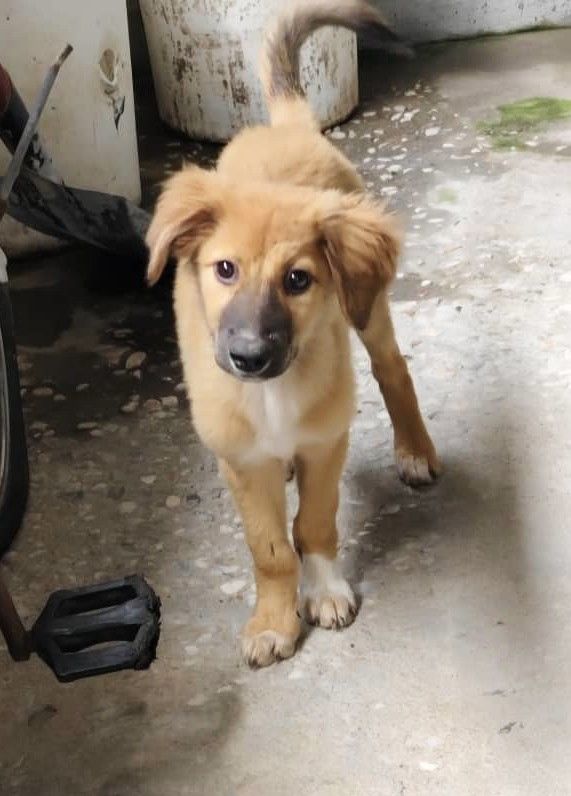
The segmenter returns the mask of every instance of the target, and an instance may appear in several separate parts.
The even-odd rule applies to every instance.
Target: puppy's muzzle
[[[263,380],[277,377],[285,371],[291,360],[292,338],[291,317],[286,309],[272,293],[257,295],[244,291],[236,294],[222,315],[216,339],[215,359],[218,365],[223,369],[242,380]]]
[[[228,349],[229,358],[236,373],[241,376],[250,377],[261,377],[267,371],[271,370],[283,356],[280,345],[276,346],[273,341],[257,336],[246,329],[230,337]]]

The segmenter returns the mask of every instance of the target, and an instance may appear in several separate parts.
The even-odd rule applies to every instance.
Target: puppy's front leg
[[[309,622],[328,628],[338,628],[348,625],[353,621],[357,608],[356,600],[350,586],[340,573],[337,557],[338,536],[336,522],[339,494],[338,486],[347,450],[348,435],[344,434],[333,446],[308,448],[299,453],[294,462],[299,491],[299,510],[294,522],[294,540],[296,548],[302,559],[302,604],[305,615]]]
[[[277,460],[268,460],[261,466],[237,469],[226,462],[221,462],[221,468],[226,477],[243,520],[247,539],[254,561],[257,595],[256,609],[242,632],[242,650],[245,658],[251,666],[267,666],[275,661],[293,656],[300,629],[300,622],[297,612],[297,598],[299,575],[299,561],[287,538],[284,472],[283,463]]]
[[[430,483],[440,474],[441,468],[434,446],[425,426],[418,404],[413,383],[405,360],[400,351],[395,338],[387,297],[383,292],[377,297],[366,328],[359,335],[371,358],[372,370],[382,392],[394,429],[394,442],[396,465],[400,477],[406,484],[419,485]]]

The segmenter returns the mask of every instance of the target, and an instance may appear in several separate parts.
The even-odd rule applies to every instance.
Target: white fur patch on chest
[[[300,417],[301,411],[298,387],[294,381],[284,377],[254,385],[250,385],[244,396],[246,413],[255,431],[256,437],[253,445],[245,454],[244,459],[252,463],[268,458],[277,458],[286,461],[292,459],[302,439],[300,427]]]

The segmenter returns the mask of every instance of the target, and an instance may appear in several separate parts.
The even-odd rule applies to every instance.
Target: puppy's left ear
[[[341,306],[347,318],[357,330],[366,329],[374,302],[380,291],[387,287],[395,275],[401,240],[401,235],[396,219],[385,211],[383,207],[360,195],[342,195],[335,207],[329,210],[320,223],[325,255],[331,271]]]

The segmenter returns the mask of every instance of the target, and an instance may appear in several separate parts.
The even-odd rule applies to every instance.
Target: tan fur
[[[257,608],[243,632],[243,654],[252,665],[264,665],[293,654],[300,627],[296,611],[300,562],[288,541],[285,508],[285,470],[293,459],[301,500],[293,527],[297,553],[334,563],[338,541],[336,525],[339,480],[345,458],[348,430],[354,409],[354,387],[348,335],[349,323],[356,327],[371,356],[373,372],[383,392],[395,430],[395,447],[400,475],[409,482],[428,482],[440,470],[434,448],[422,421],[410,376],[395,341],[385,291],[395,272],[400,236],[395,219],[364,193],[363,186],[351,163],[320,135],[300,92],[284,78],[279,91],[279,71],[272,66],[266,76],[267,97],[275,126],[245,129],[224,149],[215,172],[190,167],[167,181],[148,234],[150,253],[149,282],[156,283],[171,255],[178,260],[175,288],[175,309],[179,343],[195,428],[206,445],[216,454],[241,514],[254,561],[257,590]],[[260,295],[272,285],[292,317],[295,358],[281,377],[262,383],[242,382],[215,365],[214,348],[218,323],[233,294],[245,284]],[[329,627],[346,625],[353,618],[355,602],[346,583],[337,593],[314,593],[306,608],[310,619]],[[310,272],[315,281],[304,295],[291,296],[280,293],[283,275],[291,263]],[[312,0],[289,11],[278,48],[282,55],[287,19],[308,31],[320,26],[306,14],[325,4]],[[240,280],[237,286],[222,284],[214,277],[213,264],[223,258],[240,264]],[[336,4],[338,22],[345,12],[366,14],[361,0],[346,0]],[[266,53],[269,64],[277,43],[273,38]]]

